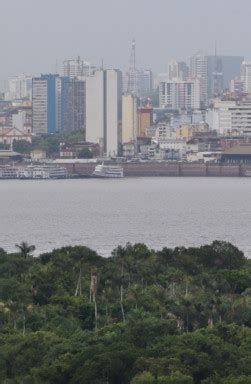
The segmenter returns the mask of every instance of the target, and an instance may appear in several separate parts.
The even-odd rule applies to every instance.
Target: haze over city
[[[251,34],[251,26],[250,21],[251,9],[249,0],[241,0],[237,2],[233,0],[192,0],[188,1],[182,0],[175,1],[163,0],[157,0],[153,2],[148,0],[127,1],[109,0],[104,1],[58,0],[38,2],[33,0],[15,0],[6,2],[2,1],[0,5],[1,22],[0,29],[0,41],[2,49],[0,79],[0,89],[2,89],[5,79],[17,73],[29,73],[33,75],[43,72],[55,72],[56,62],[60,63],[63,59],[80,55],[99,66],[104,59],[104,66],[125,69],[128,65],[131,39],[135,37],[137,44],[137,62],[140,67],[150,68],[155,72],[162,72],[166,69],[167,61],[174,57],[179,60],[188,60],[190,56],[200,49],[209,54],[213,54],[216,40],[219,54],[232,55],[242,55],[250,59],[249,45]]]

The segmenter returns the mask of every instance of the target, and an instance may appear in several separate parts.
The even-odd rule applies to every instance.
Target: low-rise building
[[[251,144],[241,144],[227,150],[222,153],[221,157],[221,161],[224,163],[237,164],[242,164],[240,163],[246,164],[250,164],[251,162]]]
[[[31,150],[30,157],[31,155],[31,160],[34,161],[38,161],[45,160],[46,158],[46,152],[42,150],[37,149],[32,151]]]
[[[20,129],[14,128],[6,128],[0,127],[0,143],[4,144],[6,146],[10,146],[8,147],[12,148],[13,142],[16,141],[23,140],[27,141],[31,143],[32,141],[32,136],[30,131],[27,132],[19,130]]]

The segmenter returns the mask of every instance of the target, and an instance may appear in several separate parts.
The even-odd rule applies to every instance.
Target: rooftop
[[[223,155],[251,155],[251,144],[242,144],[235,146],[223,152]]]

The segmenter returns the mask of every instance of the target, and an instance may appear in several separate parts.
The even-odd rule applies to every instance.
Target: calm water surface
[[[24,241],[36,245],[38,253],[66,245],[85,244],[103,255],[109,255],[112,249],[120,244],[143,242],[154,248],[198,245],[208,243],[216,239],[230,241],[244,250],[247,256],[251,257],[251,179],[227,178],[127,178],[120,180],[102,180],[88,179],[84,180],[32,181],[0,181],[0,246],[9,251],[15,250],[15,244]]]

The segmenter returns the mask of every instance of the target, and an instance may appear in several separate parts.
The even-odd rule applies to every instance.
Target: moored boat
[[[123,168],[119,166],[106,165],[103,163],[96,166],[92,176],[98,178],[123,178],[124,176]]]

